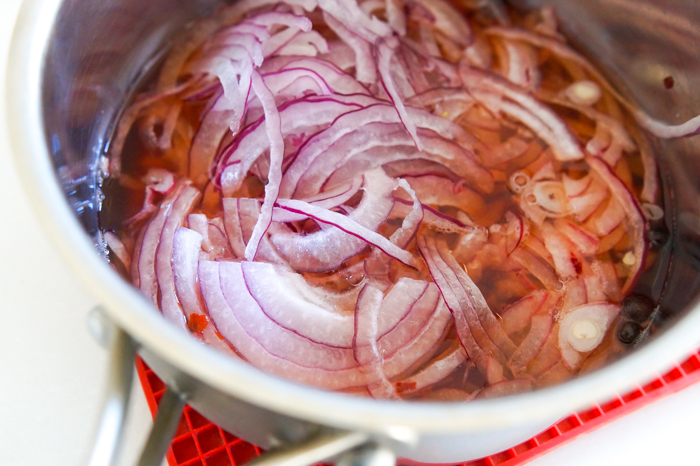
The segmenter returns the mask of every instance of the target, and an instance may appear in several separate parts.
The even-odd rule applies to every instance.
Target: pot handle
[[[328,460],[335,460],[336,466],[396,466],[396,456],[391,448],[373,440],[370,434],[362,432],[337,432],[327,432],[316,435],[302,442],[274,449],[265,453],[250,462],[245,466],[306,466]]]
[[[93,335],[102,345],[110,347],[110,362],[104,403],[88,466],[113,466],[120,443],[132,386],[137,343],[123,330],[113,323],[102,309],[96,308],[88,316],[88,325]],[[247,466],[305,466],[330,459],[336,461],[337,466],[395,466],[396,456],[390,447],[381,442],[376,442],[368,432],[324,431],[302,442],[273,449],[250,462]],[[161,464],[176,430],[185,405],[185,396],[168,385],[159,403],[159,408],[137,466],[157,466]]]
[[[109,370],[103,406],[88,466],[110,466],[114,464],[120,444],[128,407],[133,380],[134,362],[138,344],[123,330],[114,324],[101,308],[95,308],[88,317],[88,325],[94,337],[104,346],[110,346]],[[139,460],[138,466],[157,466],[161,464],[176,430],[185,405],[185,397],[169,385],[159,402],[159,409]]]
[[[136,344],[127,333],[107,321],[102,311],[98,309],[91,312],[88,322],[93,334],[98,330],[99,336],[95,335],[101,343],[110,343],[109,371],[107,379],[107,386],[101,415],[98,424],[96,436],[93,445],[93,449],[88,462],[88,466],[108,466],[113,464],[121,438],[132,386],[134,367],[134,360],[136,353]]]

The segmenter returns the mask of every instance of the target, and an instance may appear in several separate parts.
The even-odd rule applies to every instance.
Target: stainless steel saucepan
[[[115,448],[132,373],[133,355],[136,350],[169,387],[152,434],[141,464],[157,461],[168,443],[184,401],[227,430],[272,451],[265,461],[307,464],[330,458],[345,464],[381,464],[398,456],[426,462],[464,461],[506,449],[533,436],[565,414],[649,380],[700,345],[700,309],[696,303],[700,284],[700,198],[696,180],[700,179],[700,137],[660,142],[657,147],[665,190],[666,219],[674,252],[668,275],[653,286],[653,292],[669,315],[669,324],[647,344],[607,368],[556,387],[510,397],[465,403],[387,402],[334,393],[299,385],[270,375],[207,348],[167,323],[144,296],[114,273],[105,260],[97,216],[102,201],[99,186],[106,143],[128,95],[186,22],[216,10],[220,0],[26,0],[19,16],[10,56],[7,95],[11,138],[26,190],[54,243],[102,303],[103,313],[93,315],[93,323],[106,334],[111,327],[114,370],[91,464],[108,464]],[[533,8],[545,3],[555,5],[565,33],[629,95],[654,117],[674,122],[700,113],[700,8],[694,0],[532,0],[511,2],[520,8]],[[664,76],[672,76],[676,85],[669,91],[662,86]]]

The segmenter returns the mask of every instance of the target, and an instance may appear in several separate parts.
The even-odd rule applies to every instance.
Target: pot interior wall
[[[57,19],[43,74],[43,92],[46,145],[50,148],[57,175],[68,201],[98,250],[104,253],[98,216],[103,202],[99,187],[103,180],[104,155],[117,117],[130,93],[144,77],[177,31],[193,18],[209,14],[222,4],[219,0],[155,0],[148,2],[133,0],[65,0]],[[517,0],[512,2],[518,9],[554,5],[561,20],[563,30],[627,94],[653,116],[668,121],[680,121],[700,112],[700,80],[700,48],[695,46],[700,39],[700,11],[692,0],[670,4],[662,0],[652,0],[644,3],[628,0],[551,1]],[[656,142],[664,189],[666,218],[656,227],[671,232],[666,246],[656,248],[663,272],[643,286],[673,320],[689,308],[700,288],[700,208],[697,178],[700,174],[700,137]],[[672,90],[664,89],[663,80],[672,75],[675,84]]]

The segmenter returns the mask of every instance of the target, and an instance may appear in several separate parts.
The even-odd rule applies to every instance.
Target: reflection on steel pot
[[[650,243],[674,252],[667,271],[649,289],[665,314],[668,325],[637,350],[608,367],[558,386],[516,396],[463,403],[397,403],[367,399],[305,387],[264,373],[203,346],[169,324],[154,309],[151,303],[108,267],[97,215],[103,200],[100,191],[108,142],[117,118],[134,87],[146,77],[171,39],[193,18],[207,16],[222,4],[216,0],[156,0],[145,3],[132,0],[27,0],[21,10],[10,59],[7,93],[14,148],[27,191],[57,246],[103,303],[109,319],[118,327],[113,346],[127,351],[113,361],[122,368],[113,375],[115,385],[128,386],[131,340],[135,341],[141,355],[170,388],[170,403],[176,411],[184,399],[204,415],[236,435],[277,452],[266,461],[294,457],[297,465],[337,456],[342,463],[392,459],[392,454],[420,461],[438,462],[465,461],[506,449],[534,435],[566,413],[648,380],[697,347],[700,342],[700,311],[695,304],[700,285],[700,215],[696,180],[700,173],[698,137],[656,143],[665,195],[664,217],[647,234]],[[696,47],[700,14],[692,1],[663,2],[659,0],[641,2],[592,0],[579,2],[522,0],[510,2],[518,9],[554,5],[564,33],[605,72],[619,88],[656,119],[678,122],[699,113],[700,53]],[[154,459],[162,453],[173,418],[163,414],[159,420],[146,452]],[[108,461],[112,451],[105,446],[103,460]],[[355,457],[340,455],[347,450],[355,451]],[[125,400],[113,393],[117,406]]]

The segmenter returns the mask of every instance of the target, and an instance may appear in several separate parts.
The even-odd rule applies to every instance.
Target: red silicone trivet
[[[572,414],[531,439],[506,451],[463,464],[463,466],[513,466],[522,464],[628,413],[633,411],[663,396],[674,393],[700,380],[700,351],[657,379],[622,396],[618,396],[606,403],[594,405],[591,409]],[[230,434],[213,424],[193,409],[187,405],[167,455],[169,466],[241,466],[262,452],[257,447]],[[136,367],[152,416],[156,414],[157,406],[165,386],[141,359],[137,358]]]

